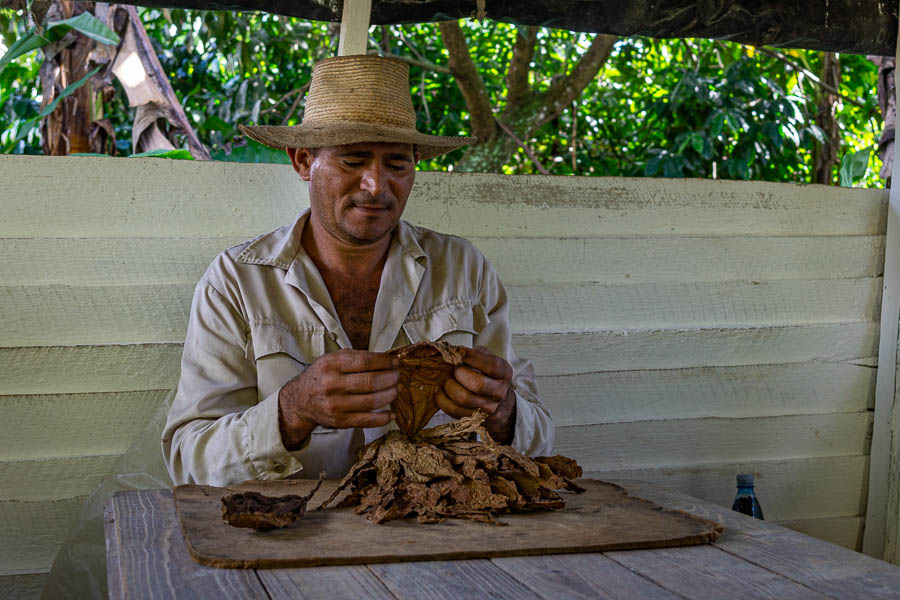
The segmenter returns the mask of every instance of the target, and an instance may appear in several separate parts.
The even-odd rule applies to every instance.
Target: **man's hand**
[[[283,444],[287,450],[299,449],[316,426],[339,428],[374,427],[386,425],[395,417],[393,412],[382,409],[397,397],[398,372],[396,358],[382,353],[344,349],[321,356],[302,373],[286,384],[279,392],[279,424]]]
[[[515,430],[516,412],[516,396],[511,384],[513,370],[507,361],[494,355],[484,347],[479,346],[473,349],[467,349],[462,365],[456,367],[452,378],[448,379],[435,397],[438,407],[451,416],[459,418],[471,415],[475,409],[481,409],[489,415],[484,424],[493,438],[501,444],[511,444]]]

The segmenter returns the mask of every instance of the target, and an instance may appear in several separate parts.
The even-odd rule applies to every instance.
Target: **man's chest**
[[[368,350],[374,312],[379,289],[380,279],[370,280],[358,280],[343,279],[339,280],[326,281],[338,318],[354,349]]]

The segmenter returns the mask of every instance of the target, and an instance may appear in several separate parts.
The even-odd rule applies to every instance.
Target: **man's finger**
[[[369,393],[384,390],[396,386],[399,380],[399,371],[392,369],[388,370],[382,370],[351,373],[343,375],[341,379],[341,385],[346,392],[357,394]]]
[[[504,379],[511,378],[511,368],[505,360],[493,354],[486,348],[482,346],[474,348],[467,348],[462,362],[487,375],[496,379]]]
[[[388,424],[395,416],[392,411],[380,411],[376,412],[353,413],[346,416],[343,424],[345,428],[363,428],[380,427]]]
[[[495,399],[475,394],[464,387],[458,382],[451,378],[446,381],[442,391],[448,398],[452,402],[456,405],[469,410],[469,414],[475,409],[480,409],[484,411],[489,415],[493,414],[496,408],[499,403]]]
[[[376,411],[385,407],[390,403],[397,398],[397,391],[396,387],[391,387],[386,389],[370,393],[360,394],[347,394],[336,397],[332,400],[332,409],[337,413],[345,414],[368,412]]]
[[[391,355],[384,353],[375,353],[366,351],[350,350],[344,350],[337,353],[332,353],[341,355],[336,359],[339,372],[346,374],[370,371],[376,371],[393,369],[399,366],[399,359]]]
[[[466,366],[457,366],[454,371],[454,379],[460,384],[472,393],[482,396],[500,398],[504,397],[508,386],[506,381],[502,379],[497,379],[488,376],[479,371],[474,370]]]
[[[443,412],[457,419],[469,416],[475,411],[458,405],[451,401],[443,390],[439,390],[436,394],[434,398],[437,405]]]

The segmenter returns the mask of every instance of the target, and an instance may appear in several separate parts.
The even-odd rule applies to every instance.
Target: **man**
[[[397,396],[397,362],[384,351],[413,342],[443,340],[470,348],[436,399],[439,409],[430,426],[482,410],[489,415],[484,425],[496,439],[532,456],[551,452],[554,429],[547,410],[539,403],[531,363],[516,356],[511,346],[507,296],[493,268],[469,242],[416,227],[400,220],[415,179],[415,163],[465,145],[472,139],[432,136],[416,132],[405,62],[370,56],[350,56],[323,60],[315,66],[302,124],[294,127],[242,127],[243,133],[262,143],[286,150],[298,175],[308,183],[310,206],[294,223],[221,253],[195,288],[178,389],[162,438],[163,452],[175,483],[231,484],[242,480],[316,476],[323,470],[332,478],[346,474],[358,448],[382,435],[394,424],[390,404]]]

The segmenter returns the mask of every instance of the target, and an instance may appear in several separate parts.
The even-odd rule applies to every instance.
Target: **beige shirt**
[[[181,366],[181,378],[162,438],[163,453],[174,482],[228,485],[248,479],[268,480],[289,477],[317,477],[322,470],[331,478],[342,477],[352,464],[356,450],[397,425],[366,429],[315,429],[302,449],[288,452],[282,444],[278,422],[278,391],[324,353],[352,347],[341,325],[321,275],[300,244],[300,236],[309,215],[308,209],[292,224],[224,252],[215,259],[195,289]],[[378,352],[424,340],[441,340],[468,347],[481,345],[511,363],[517,410],[513,447],[528,455],[546,455],[552,451],[554,428],[548,411],[539,401],[532,363],[518,357],[512,349],[507,295],[494,269],[471,243],[457,237],[441,234],[400,221],[393,234],[374,311],[368,351]],[[452,420],[440,410],[430,422],[431,426]]]

